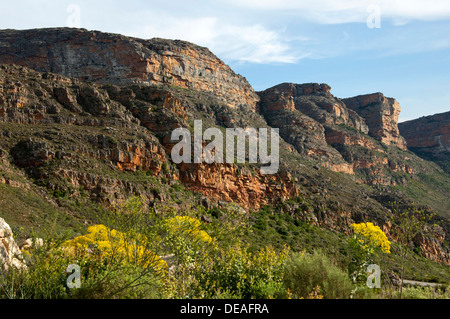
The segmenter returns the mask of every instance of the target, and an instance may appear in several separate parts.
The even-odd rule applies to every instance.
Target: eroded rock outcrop
[[[415,246],[420,248],[421,253],[427,258],[434,261],[444,263],[450,266],[450,252],[443,249],[443,246],[446,240],[446,235],[441,226],[433,225],[435,226],[427,226],[423,232],[421,232],[414,237],[413,242]]]
[[[219,99],[230,106],[237,106],[243,104],[247,104],[253,107],[259,99],[245,78],[233,72],[230,68],[207,49],[185,41],[161,39],[157,38],[146,40],[119,35],[81,29],[61,28],[48,28],[50,29],[16,30],[6,30],[0,31],[0,63],[22,65],[43,72],[57,73],[86,81],[106,84],[129,85],[134,83],[141,84],[167,84],[193,90],[211,92]]]
[[[381,142],[388,145],[394,145],[405,151],[406,149],[406,143],[404,139],[400,134],[398,128],[398,120],[401,109],[400,104],[395,99],[386,97],[381,93],[373,93],[375,94],[362,95],[351,98],[343,99],[343,101],[348,108],[353,110],[363,117],[369,129],[369,135]]]
[[[289,172],[280,172],[280,174],[268,175],[263,175],[249,169],[239,167],[233,164],[225,164],[221,165],[213,164],[182,164],[180,167],[180,180],[184,182],[188,187],[209,197],[238,203],[247,209],[258,209],[263,205],[289,199],[299,195],[299,190],[292,178]]]
[[[397,123],[400,107],[394,99],[384,97],[382,94],[373,94],[342,100],[333,96],[329,85],[314,83],[300,84],[284,83],[257,93],[262,97],[257,107],[272,127],[280,127],[280,135],[286,141],[295,147],[298,152],[319,161],[321,165],[334,171],[354,174],[358,172],[363,176],[363,182],[372,185],[396,185],[404,183],[401,179],[394,180],[386,171],[403,172],[410,174],[416,173],[403,159],[395,160],[388,160],[385,149],[386,145],[405,149],[405,141],[399,134]]]
[[[220,200],[233,201],[247,208],[257,209],[261,204],[296,196],[296,189],[290,178],[277,174],[269,178],[250,171],[246,174],[236,174],[239,169],[236,165],[181,165],[176,172],[169,160],[171,149],[175,142],[171,140],[171,132],[178,127],[189,127],[189,122],[201,113],[209,116],[213,122],[230,127],[237,125],[247,126],[235,113],[235,109],[219,103],[215,96],[163,86],[134,85],[121,87],[114,85],[98,86],[55,74],[37,72],[21,66],[2,65],[0,69],[0,85],[7,88],[0,95],[4,102],[0,107],[0,122],[22,124],[30,131],[13,134],[16,138],[4,140],[13,142],[8,147],[12,163],[23,169],[36,180],[43,181],[53,193],[60,195],[88,192],[92,199],[113,203],[130,195],[142,196],[149,201],[162,197],[160,193],[151,191],[155,186],[145,185],[145,178],[140,181],[129,174],[112,173],[104,175],[106,167],[127,173],[138,173],[145,176],[157,176],[173,181],[181,181],[191,189]],[[13,133],[9,132],[4,132],[11,138]],[[21,97],[21,104],[16,103]],[[40,129],[41,124],[47,127]]]
[[[350,126],[364,133],[368,133],[369,129],[366,124],[364,119],[354,111],[347,108],[345,104],[339,99],[335,97],[330,93],[331,89],[330,85],[313,83],[303,84],[283,83],[259,93],[261,97],[260,107],[263,112],[282,110],[297,110],[310,117],[321,124],[341,124]]]
[[[320,160],[324,166],[328,167],[336,171],[342,171],[353,174],[353,171],[350,165],[344,161],[338,151],[328,145],[325,133],[324,123],[332,123],[336,122],[338,118],[344,121],[343,116],[344,111],[348,121],[348,114],[343,103],[335,99],[330,93],[331,88],[326,84],[301,84],[283,83],[259,93],[261,100],[258,106],[259,110],[271,126],[280,128],[280,136],[286,141],[294,146],[299,153]]]

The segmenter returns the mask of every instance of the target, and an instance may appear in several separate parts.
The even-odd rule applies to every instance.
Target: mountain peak
[[[115,34],[71,28],[48,28],[28,30],[0,30],[0,63],[26,66],[41,72],[53,72],[91,82],[106,84],[127,85],[131,84],[148,85],[166,84],[197,91],[204,91],[212,93],[224,103],[230,106],[238,106],[244,104],[254,107],[258,101],[258,97],[251,86],[244,77],[234,73],[234,71],[206,48],[185,41],[156,38],[146,40]]]

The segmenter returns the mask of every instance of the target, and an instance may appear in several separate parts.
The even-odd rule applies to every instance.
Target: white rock
[[[19,257],[20,258],[22,254],[18,246],[14,240],[12,231],[10,227],[3,218],[0,218],[0,265],[3,265],[6,270],[13,266],[17,268],[24,269],[26,268],[26,265],[20,261]]]

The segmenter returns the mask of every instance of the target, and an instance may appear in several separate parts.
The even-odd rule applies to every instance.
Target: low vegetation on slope
[[[371,224],[367,232],[360,230],[367,223],[355,224],[355,232],[347,234],[330,231],[281,212],[280,208],[266,207],[251,215],[237,206],[229,204],[208,209],[200,205],[190,211],[181,212],[170,208],[156,212],[141,199],[134,198],[109,209],[98,207],[80,212],[88,223],[79,228],[79,233],[74,233],[73,224],[58,228],[42,223],[40,228],[31,228],[24,238],[43,236],[43,246],[28,246],[23,250],[21,259],[28,269],[9,268],[0,281],[0,296],[4,298],[396,298],[412,296],[443,298],[449,297],[446,287],[450,279],[447,267],[424,258],[417,252],[408,251],[406,256],[402,255],[401,243],[379,242],[374,239],[385,233]],[[399,274],[409,279],[443,283],[440,288],[410,289],[404,287],[401,296],[399,290]],[[365,285],[369,274],[364,270],[370,262],[381,266],[381,288],[370,289]],[[73,288],[65,269],[72,264],[80,266],[81,282],[79,288]],[[20,243],[21,230],[12,221],[13,229]],[[59,218],[56,214],[49,212],[46,219]],[[401,265],[405,265],[406,272],[401,273]],[[307,205],[302,199],[297,202]]]

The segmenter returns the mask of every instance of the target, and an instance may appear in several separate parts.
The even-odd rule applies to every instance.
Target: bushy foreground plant
[[[176,216],[167,219],[161,224],[160,229],[166,249],[174,255],[179,265],[180,264],[185,264],[190,263],[195,260],[196,253],[206,245],[210,244],[213,240],[207,232],[203,230],[201,221],[195,218],[187,216]]]
[[[122,296],[133,297],[143,297],[156,296],[148,292],[158,288],[160,279],[164,277],[167,270],[167,263],[151,250],[155,247],[149,238],[141,234],[130,232],[126,233],[110,229],[103,225],[96,225],[88,228],[88,234],[77,237],[64,243],[63,248],[66,254],[70,255],[82,271],[85,279],[83,287],[76,293],[85,297],[93,292],[95,296],[110,298]]]
[[[399,290],[400,298],[402,297],[403,289],[403,280],[405,275],[406,265],[406,257],[409,251],[414,238],[421,232],[425,230],[427,224],[431,221],[435,214],[427,214],[424,210],[414,207],[402,207],[397,203],[392,203],[392,205],[394,218],[393,219],[394,223],[393,232],[396,237],[399,244],[402,262],[401,263],[401,275],[400,273],[401,280]]]
[[[247,246],[238,245],[222,248],[216,247],[207,251],[205,249],[199,258],[199,262],[195,265],[192,273],[196,279],[194,287],[198,295],[208,298],[216,298],[225,292],[227,296],[231,295],[237,298],[268,298],[283,297],[287,294],[282,281],[284,268],[284,264],[289,254],[289,248],[285,247],[281,252],[277,252],[271,247],[267,247],[256,252],[250,252]]]
[[[34,248],[29,251],[24,251],[23,254],[27,269],[12,268],[8,271],[3,271],[0,280],[0,297],[12,299],[51,299],[74,298],[104,299],[119,298],[153,298],[162,296],[162,279],[167,272],[167,264],[153,252],[147,249],[147,239],[142,236],[135,236],[109,229],[102,225],[97,225],[88,228],[88,234],[77,237],[69,241],[45,241],[44,246]],[[69,288],[68,281],[70,273],[68,269],[68,265],[77,265],[80,270],[81,287],[75,288]]]
[[[347,273],[332,263],[330,259],[320,251],[315,251],[311,254],[305,253],[295,253],[287,261],[284,269],[283,282],[293,298],[311,298],[311,295],[319,294],[326,299],[343,299],[350,298],[352,290],[352,284]]]
[[[401,294],[400,291],[396,291],[392,297],[392,298],[409,299],[450,299],[450,287],[420,287],[421,286],[416,287],[410,286],[412,287],[403,287]]]
[[[65,270],[70,263],[70,259],[60,248],[62,240],[56,240],[52,242],[46,241],[42,247],[35,247],[29,252],[24,252],[22,261],[27,265],[27,269],[23,268],[10,267],[7,271],[0,266],[0,299],[50,299],[63,298],[68,295],[68,290],[66,286],[66,278]]]
[[[73,239],[64,243],[63,246],[68,254],[78,257],[85,257],[91,259],[97,259],[101,260],[106,259],[115,260],[119,263],[126,265],[130,264],[137,265],[143,268],[153,267],[156,272],[164,271],[168,264],[153,252],[149,250],[149,239],[141,234],[132,235],[120,232],[116,230],[112,230],[103,225],[96,225],[88,228],[88,234]]]
[[[25,252],[28,271],[13,268],[7,272],[3,271],[0,280],[0,298],[37,298],[41,299],[74,298],[164,298],[176,295],[171,286],[168,263],[160,257],[164,253],[176,265],[178,270],[189,267],[201,250],[208,247],[214,240],[203,229],[204,225],[194,217],[176,215],[176,211],[158,215],[139,198],[132,198],[108,211],[102,211],[96,219],[105,223],[88,227],[87,233],[69,240],[49,238],[45,241],[45,246]],[[66,270],[69,265],[77,265],[81,272],[81,287],[69,289],[67,283],[68,274]]]

